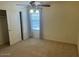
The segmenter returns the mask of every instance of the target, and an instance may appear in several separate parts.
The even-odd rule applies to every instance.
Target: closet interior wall
[[[8,29],[7,18],[6,14],[6,10],[0,10],[0,45],[7,43],[9,44],[9,38]]]

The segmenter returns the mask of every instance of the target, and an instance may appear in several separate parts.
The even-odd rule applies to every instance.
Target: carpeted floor
[[[14,56],[19,57],[17,56],[21,57],[19,56],[24,57],[22,56],[28,57],[30,56],[35,57],[33,56],[38,57],[47,57],[51,56],[52,57],[57,57],[57,56],[61,57],[59,56],[64,57],[69,57],[74,56],[72,57],[77,56],[77,46],[72,44],[62,43],[49,40],[33,39],[28,39],[23,41],[22,41],[16,44],[11,46],[6,46],[8,45],[4,46],[6,47],[0,48],[0,56],[10,56],[10,57]]]

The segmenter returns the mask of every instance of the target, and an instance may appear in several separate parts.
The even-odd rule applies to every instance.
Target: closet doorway
[[[9,45],[9,37],[8,28],[7,19],[6,10],[0,10],[0,46],[3,45]]]

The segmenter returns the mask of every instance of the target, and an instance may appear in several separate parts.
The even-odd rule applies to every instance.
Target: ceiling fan
[[[42,2],[35,1],[31,1],[26,4],[16,4],[19,5],[24,5],[28,7],[50,7],[50,5],[49,4],[45,4]]]

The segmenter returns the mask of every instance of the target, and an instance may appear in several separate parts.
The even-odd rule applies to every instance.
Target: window
[[[40,30],[40,19],[39,10],[36,10],[32,9],[31,8],[30,13],[31,25],[33,30]]]

